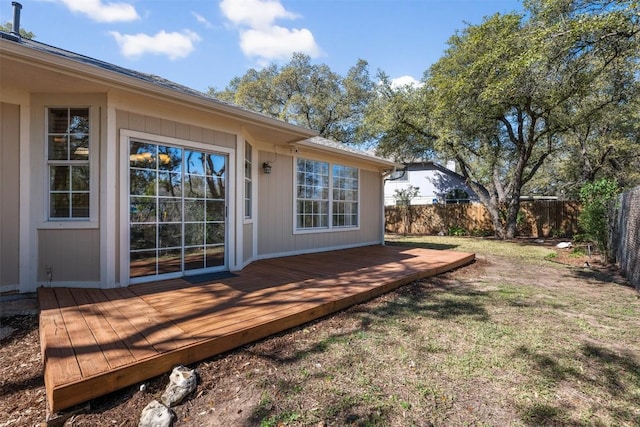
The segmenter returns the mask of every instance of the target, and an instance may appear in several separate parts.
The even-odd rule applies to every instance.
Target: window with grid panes
[[[245,171],[245,177],[244,184],[245,182],[244,195],[244,215],[245,219],[252,219],[252,147],[249,143],[245,142],[245,165],[244,163]]]
[[[358,227],[358,169],[335,164],[331,165],[327,162],[298,158],[296,162],[296,229],[302,230],[307,229],[326,229],[344,227]]]
[[[339,165],[333,165],[332,172],[332,185],[333,189],[332,206],[332,227],[358,227],[358,169],[356,168]]]
[[[47,108],[47,160],[49,181],[48,200],[48,215],[50,219],[60,220],[69,219],[90,219],[90,133],[89,108]]]

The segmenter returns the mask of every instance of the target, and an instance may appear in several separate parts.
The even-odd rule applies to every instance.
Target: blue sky
[[[19,0],[23,7],[21,14],[21,28],[34,32],[38,41],[139,71],[154,74],[201,91],[214,87],[222,90],[234,76],[241,76],[250,68],[260,68],[269,63],[285,64],[294,52],[302,52],[311,56],[314,62],[327,64],[333,71],[343,75],[360,59],[367,60],[372,78],[379,69],[394,79],[407,78],[420,79],[425,71],[442,55],[449,37],[469,23],[478,25],[486,15],[523,10],[519,0]],[[13,13],[10,0],[0,0],[0,22],[11,22]]]

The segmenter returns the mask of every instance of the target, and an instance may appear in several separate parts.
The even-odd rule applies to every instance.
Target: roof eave
[[[361,154],[317,144],[306,140],[304,140],[290,144],[293,146],[300,146],[322,152],[328,152],[348,157],[373,164],[385,169],[399,169],[404,167],[403,165],[392,161],[364,154]]]
[[[269,128],[281,130],[301,138],[306,138],[318,135],[316,131],[292,124],[235,106],[211,99],[182,92],[178,90],[160,86],[153,83],[93,65],[23,46],[13,41],[1,40],[0,56],[10,56],[16,59],[27,60],[44,68],[54,69],[59,72],[63,70],[70,75],[94,82],[110,84],[129,91],[166,100],[168,98],[178,102],[209,111],[213,110],[218,114],[234,119],[256,123]]]

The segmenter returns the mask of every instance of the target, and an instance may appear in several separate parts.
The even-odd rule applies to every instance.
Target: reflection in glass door
[[[129,167],[130,191],[129,197],[130,209],[130,278],[166,275],[175,276],[207,270],[225,269],[226,171],[226,156],[212,153],[142,142],[131,142]]]

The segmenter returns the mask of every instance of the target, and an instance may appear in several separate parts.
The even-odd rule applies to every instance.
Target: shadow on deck
[[[40,309],[40,340],[45,369],[44,375],[49,409],[52,413],[167,372],[178,364],[190,364],[368,300],[412,281],[442,273],[473,262],[474,254],[391,246],[369,246],[357,248],[257,261],[236,274],[195,284],[179,279],[155,282],[114,289],[40,288],[38,294]]]

